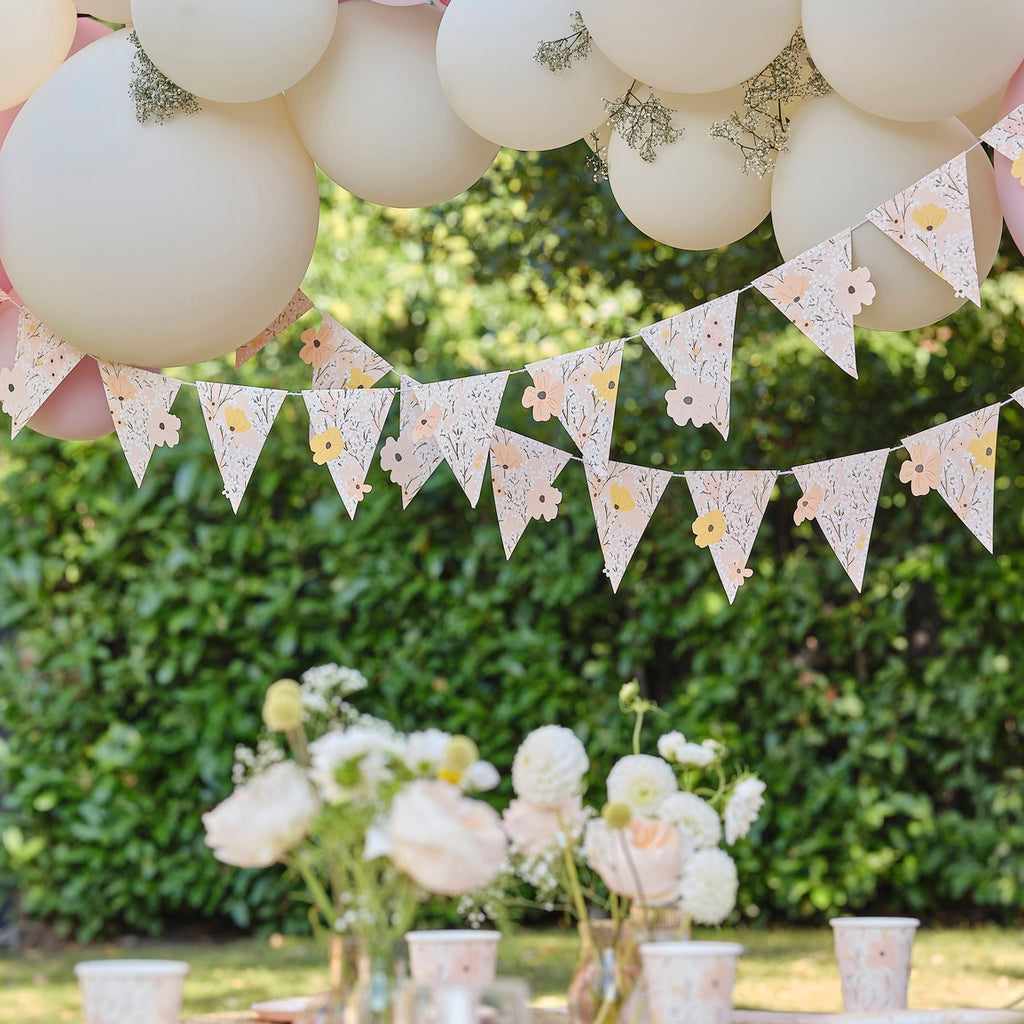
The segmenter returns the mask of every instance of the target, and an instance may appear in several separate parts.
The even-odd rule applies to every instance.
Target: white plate
[[[314,997],[302,996],[259,1002],[251,1005],[251,1010],[257,1014],[258,1020],[268,1022],[268,1024],[292,1024],[313,1003]]]

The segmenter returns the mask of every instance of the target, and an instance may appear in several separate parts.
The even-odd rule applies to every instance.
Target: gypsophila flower
[[[642,754],[633,754],[620,759],[613,767],[607,779],[608,801],[614,803],[625,803],[636,813],[649,816],[654,814],[664,799],[679,789],[675,774],[669,764],[660,758]]]
[[[738,883],[738,875],[735,863],[729,855],[719,848],[698,851],[686,860],[681,878],[679,892],[681,909],[698,924],[711,925],[721,924],[729,915],[735,906]]]
[[[767,785],[755,776],[748,776],[737,783],[727,802],[724,814],[726,843],[731,846],[739,839],[744,838],[758,818],[764,802],[763,795]]]
[[[550,725],[538,728],[529,734],[517,750],[512,767],[512,785],[517,795],[539,806],[553,809],[560,807],[581,791],[583,777],[590,764],[584,746],[571,730],[560,726]]]
[[[722,830],[720,818],[713,808],[699,796],[688,792],[678,792],[667,797],[658,808],[657,813],[659,819],[670,823],[676,827],[687,844],[693,851],[717,846],[721,838]]]
[[[334,692],[344,696],[348,696],[368,688],[367,679],[357,670],[340,666],[336,662],[309,668],[301,675],[301,682],[308,691],[323,694]]]

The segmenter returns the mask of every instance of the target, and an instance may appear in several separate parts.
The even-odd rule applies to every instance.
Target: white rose
[[[724,814],[725,824],[726,842],[731,845],[748,834],[751,827],[757,820],[764,802],[763,795],[767,785],[754,775],[741,780],[735,787],[727,802]]]
[[[275,763],[242,786],[218,806],[201,817],[206,831],[206,843],[219,861],[239,867],[266,867],[278,861],[304,837],[312,820],[321,808],[315,792],[302,770],[291,761]]]
[[[634,813],[652,817],[658,806],[670,795],[678,791],[677,779],[671,766],[661,758],[641,754],[627,756],[619,760],[610,771],[607,781],[608,802],[613,803],[626,803]]]
[[[536,729],[527,736],[516,752],[512,769],[512,783],[516,795],[538,806],[553,809],[560,808],[581,791],[583,777],[590,764],[584,746],[571,730],[560,726],[550,725]]]

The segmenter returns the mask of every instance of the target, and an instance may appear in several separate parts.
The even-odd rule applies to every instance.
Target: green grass
[[[0,1020],[5,1024],[60,1024],[82,1020],[73,967],[78,960],[111,957],[163,957],[186,960],[193,966],[186,983],[186,1012],[194,1014],[246,1009],[255,1000],[320,991],[324,984],[323,956],[311,942],[275,937],[227,942],[149,943],[70,947],[55,953],[29,950],[20,955],[0,955]],[[916,941],[910,1003],[914,1007],[975,1006],[993,1008],[1024,1001],[1024,935],[1018,930],[985,928],[969,930],[923,930]],[[839,1010],[839,986],[829,930],[774,930],[715,933],[714,937],[736,939],[745,945],[736,991],[736,1005],[779,1010]],[[527,931],[503,942],[501,972],[527,977],[536,999],[548,1002],[560,998],[574,967],[577,945],[573,934],[565,930]]]

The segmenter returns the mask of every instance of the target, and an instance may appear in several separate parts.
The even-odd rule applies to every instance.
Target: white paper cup
[[[177,1024],[181,1009],[184,978],[190,966],[183,961],[125,959],[81,962],[74,966],[82,995],[85,1024]]]
[[[640,946],[644,982],[652,1024],[730,1024],[732,1013],[732,997],[738,959],[744,950],[740,944],[724,942],[680,941],[647,943]]]
[[[500,932],[472,930],[418,930],[404,935],[409,948],[410,974],[413,981],[419,985],[452,984],[488,985],[495,980],[498,949]]]
[[[890,918],[853,917],[831,919],[842,990],[844,1012],[867,1012],[906,1009],[914,938],[920,922],[913,918]]]

